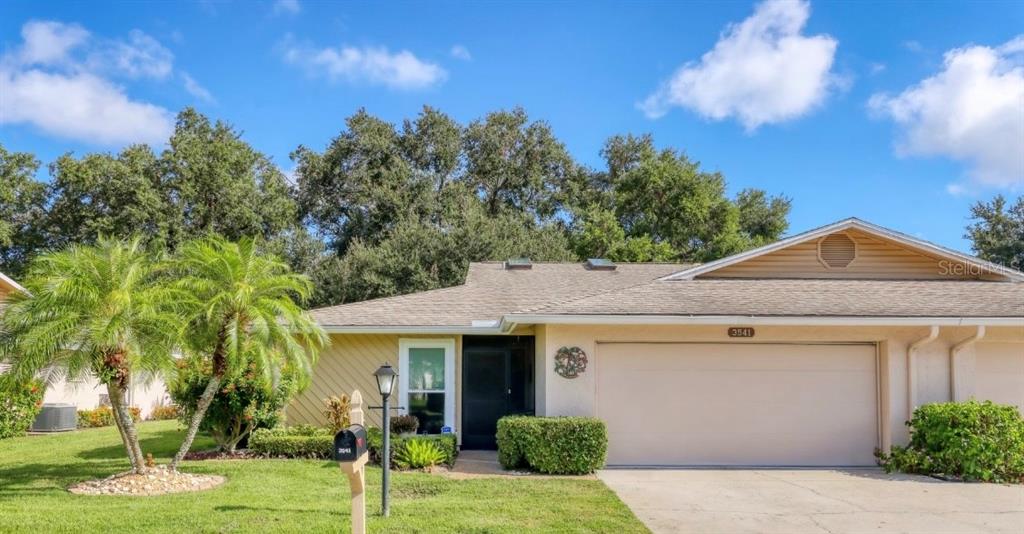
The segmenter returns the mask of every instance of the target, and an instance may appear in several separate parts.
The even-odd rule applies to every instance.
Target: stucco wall
[[[906,443],[908,435],[904,422],[907,418],[907,349],[909,344],[927,335],[928,327],[756,327],[756,337],[749,340],[729,339],[726,326],[617,326],[595,325],[547,325],[537,340],[538,351],[543,350],[543,380],[538,379],[538,413],[549,415],[592,415],[595,410],[595,366],[599,366],[601,357],[596,343],[603,341],[753,342],[874,342],[879,346],[880,401],[882,445]],[[950,400],[949,349],[953,344],[974,334],[975,328],[941,328],[939,337],[933,342],[920,348],[917,358],[918,403]],[[590,369],[579,378],[567,380],[554,373],[554,354],[561,346],[579,346],[590,356]],[[999,342],[1000,350],[1024,349],[1024,328],[990,328],[986,336],[988,343]],[[969,380],[972,373],[961,373],[961,380]],[[987,345],[978,345],[981,355],[988,350]],[[1024,388],[1024,376],[1016,386]],[[1024,358],[1023,350],[1018,358]]]

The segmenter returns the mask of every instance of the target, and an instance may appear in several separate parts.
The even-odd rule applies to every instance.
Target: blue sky
[[[708,169],[723,171],[733,192],[752,186],[793,197],[792,231],[799,231],[853,215],[958,249],[969,248],[962,235],[971,203],[1001,193],[1018,195],[1024,185],[1024,2],[729,2],[331,3],[302,0],[285,2],[113,3],[7,1],[0,5],[0,141],[10,150],[31,151],[46,163],[65,152],[116,151],[132,141],[161,142],[176,111],[191,105],[244,131],[244,138],[290,171],[289,153],[301,144],[320,150],[343,128],[343,119],[361,107],[392,122],[413,116],[427,103],[465,123],[495,109],[523,106],[533,118],[547,121],[579,161],[598,168],[601,143],[612,134],[651,132],[659,145],[682,149]]]

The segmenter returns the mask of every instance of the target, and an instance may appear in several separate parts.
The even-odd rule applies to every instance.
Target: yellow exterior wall
[[[889,241],[883,240],[855,230],[843,232],[855,241],[857,249],[856,259],[846,268],[831,269],[818,260],[818,240],[798,244],[707,273],[702,277],[808,278],[937,279],[975,279],[984,278],[983,274],[968,272],[964,265],[924,255]]]
[[[373,372],[385,362],[389,362],[397,371],[399,363],[399,339],[408,338],[455,339],[456,412],[455,416],[457,427],[461,427],[461,363],[462,344],[460,336],[379,334],[331,334],[331,345],[323,350],[314,369],[310,385],[293,399],[285,411],[288,425],[303,424],[325,425],[327,420],[323,413],[325,399],[331,395],[350,394],[357,389],[362,393],[366,406],[379,406],[381,402]],[[367,425],[380,427],[381,422],[381,411],[366,409]],[[397,380],[391,401],[392,405],[399,406],[402,398]],[[393,410],[392,415],[399,413]]]
[[[831,327],[815,326],[797,327],[757,326],[754,339],[728,338],[727,326],[547,325],[537,340],[538,351],[542,351],[544,379],[538,381],[538,398],[543,395],[543,411],[538,407],[538,415],[591,415],[595,414],[596,398],[595,368],[601,365],[600,342],[666,342],[793,343],[868,342],[877,344],[879,352],[879,408],[881,445],[906,443],[908,436],[904,421],[908,419],[907,401],[907,346],[928,334],[928,327]],[[957,327],[943,327],[937,340],[920,348],[917,358],[918,405],[928,402],[951,400],[951,387],[949,383],[949,350],[953,344],[974,334],[975,328]],[[590,366],[584,374],[572,380],[565,379],[554,373],[554,354],[560,346],[579,346],[589,355]],[[1024,328],[988,328],[986,342],[1024,346]],[[1024,380],[1017,386],[1024,388]]]

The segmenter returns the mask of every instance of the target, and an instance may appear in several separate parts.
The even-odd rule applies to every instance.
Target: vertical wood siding
[[[983,279],[987,276],[969,273],[959,274],[953,272],[953,263],[942,264],[942,260],[913,251],[888,240],[883,240],[859,231],[852,230],[844,232],[855,241],[857,246],[857,257],[847,267],[829,269],[818,260],[817,240],[798,244],[708,273],[703,277],[814,278],[926,279]]]

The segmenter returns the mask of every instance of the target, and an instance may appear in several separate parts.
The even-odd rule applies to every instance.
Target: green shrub
[[[445,459],[445,455],[433,440],[412,438],[404,442],[402,447],[398,448],[395,455],[395,465],[400,468],[405,469],[428,469],[441,464]]]
[[[154,407],[149,417],[150,420],[171,420],[179,418],[179,411],[177,406],[172,404],[173,405],[159,405]]]
[[[103,406],[90,410],[77,410],[77,428],[93,428],[111,426],[115,424],[114,414],[112,408],[108,406]],[[138,423],[141,419],[141,410],[137,407],[129,407],[129,412],[134,422]]]
[[[332,458],[332,453],[334,436],[329,429],[305,425],[289,427],[282,427],[270,429],[263,428],[254,430],[249,439],[249,449],[258,454],[273,457],[306,458]]]
[[[498,420],[497,435],[499,462],[507,469],[529,467],[539,472],[551,474],[590,474],[604,465],[607,449],[607,434],[605,424],[597,418],[585,417],[550,417],[508,416]]]
[[[410,441],[431,441],[444,456],[440,463],[449,467],[453,466],[458,454],[457,440],[455,434],[425,435],[418,435],[406,437],[402,437],[392,433],[390,447],[392,465],[397,465],[396,458],[400,450]],[[368,435],[368,448],[371,462],[377,465],[381,464],[383,435],[379,428],[372,427],[367,429]]]
[[[274,428],[280,421],[282,411],[297,390],[298,379],[296,369],[285,368],[275,382],[271,382],[257,365],[250,360],[248,364],[224,378],[203,419],[200,429],[209,433],[214,439],[220,450],[233,451],[236,446],[244,446],[244,441],[255,428]],[[173,401],[179,407],[178,416],[183,425],[188,425],[211,376],[211,363],[204,358],[188,357],[177,361],[178,372],[176,380],[169,384],[169,393]]]
[[[412,434],[416,432],[419,426],[419,419],[412,415],[401,415],[390,418],[390,427],[393,435]]]
[[[910,443],[905,447],[894,446],[889,455],[878,452],[879,462],[887,472],[899,471],[910,473],[956,477],[964,480],[998,482],[1024,482],[1024,420],[1016,407],[973,401],[966,402],[934,403],[918,407],[907,424],[911,429]]]
[[[33,380],[26,383],[18,383],[11,379],[5,379],[0,375],[0,439],[23,435],[26,433],[41,409],[44,392],[44,387],[37,381]]]

